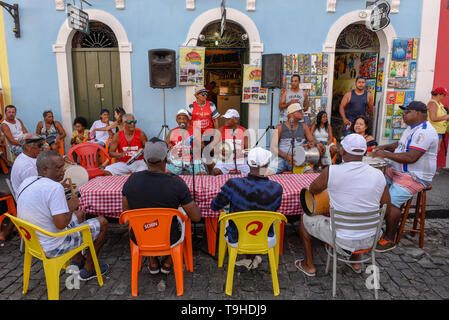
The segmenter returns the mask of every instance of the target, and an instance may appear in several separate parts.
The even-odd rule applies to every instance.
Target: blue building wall
[[[131,56],[134,112],[141,128],[150,136],[157,135],[163,122],[162,101],[162,90],[149,88],[149,80],[147,50],[158,48],[168,48],[176,50],[185,42],[189,28],[195,19],[205,11],[219,7],[221,0],[195,0],[195,10],[186,10],[185,0],[125,0],[125,10],[116,10],[114,0],[91,0],[93,7],[84,6],[85,9],[93,8],[108,12],[117,18],[125,29],[133,50]],[[18,107],[18,114],[29,131],[34,131],[37,123],[42,117],[42,111],[49,108],[53,110],[57,120],[61,119],[59,93],[55,53],[52,52],[52,45],[56,43],[58,32],[66,17],[65,11],[56,11],[54,0],[39,1],[17,0],[20,10],[21,38],[15,38],[12,30],[14,20],[5,12],[5,29],[13,102]],[[363,9],[366,1],[337,0],[336,13],[326,13],[326,0],[315,1],[303,0],[256,1],[256,12],[246,12],[246,0],[227,0],[227,7],[239,10],[251,18],[258,28],[265,53],[317,53],[322,51],[322,46],[333,23],[343,15],[351,11]],[[399,14],[390,15],[392,25],[398,37],[420,37],[422,0],[408,0],[401,2]],[[185,87],[179,86],[173,89],[166,89],[167,122],[170,128],[175,126],[174,114],[180,108],[185,106]],[[260,128],[265,128],[270,122],[270,101],[266,104],[260,105]],[[277,88],[274,95],[274,123],[278,118],[278,104],[280,92]]]

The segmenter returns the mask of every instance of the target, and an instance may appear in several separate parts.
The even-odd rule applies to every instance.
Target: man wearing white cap
[[[189,113],[184,109],[179,109],[175,117],[179,126],[169,131],[166,138],[166,142],[170,151],[168,160],[169,162],[166,167],[166,170],[171,173],[178,175],[185,173],[192,174],[191,151],[192,146],[190,144],[193,134],[193,128],[191,124]],[[199,154],[196,158],[194,165],[195,167],[195,173],[202,175],[206,174],[206,169],[200,158]]]
[[[277,150],[278,157],[270,163],[269,170],[274,174],[278,174],[287,171],[293,171],[294,164],[294,149],[298,146],[316,147],[320,150],[320,154],[324,153],[323,146],[317,145],[315,139],[311,133],[309,127],[304,122],[300,122],[303,118],[303,109],[299,103],[293,103],[287,108],[288,116],[288,121],[282,123],[276,127],[278,135],[273,135],[272,146],[272,150]],[[304,173],[312,170],[312,167],[306,164],[298,168],[300,173]]]
[[[221,190],[211,202],[211,210],[216,211],[221,210],[230,203],[230,213],[236,212],[257,210],[270,211],[277,211],[281,205],[283,188],[279,183],[269,180],[265,175],[270,159],[272,155],[270,151],[257,147],[251,150],[248,155],[248,164],[250,168],[250,172],[247,177],[231,178],[222,186]],[[233,246],[237,246],[238,238],[238,231],[231,219],[226,231],[226,240]],[[252,259],[246,259],[236,262],[236,265],[245,265],[248,269],[257,267],[261,260],[260,256],[257,256]],[[268,234],[270,247],[275,245],[276,239],[273,228],[271,227]]]
[[[244,135],[245,128],[239,125],[239,114],[237,110],[231,108],[227,110],[223,116],[225,123],[221,130],[222,144],[227,146],[224,150],[229,150],[229,152],[224,152],[225,159],[220,157],[213,170],[214,175],[238,173],[245,175],[247,175],[250,170],[246,162],[247,162],[243,153],[243,150],[248,148],[248,137]]]
[[[338,211],[360,213],[377,211],[382,205],[390,203],[390,197],[385,177],[381,171],[361,161],[367,149],[366,141],[363,136],[356,134],[351,134],[343,138],[341,152],[344,163],[337,165],[332,165],[324,169],[322,173],[314,180],[309,189],[312,194],[317,194],[327,189],[331,207]],[[330,218],[323,215],[310,216],[303,214],[300,227],[300,234],[306,257],[295,261],[296,267],[305,274],[312,277],[316,275],[316,269],[313,262],[312,249],[312,236],[330,244],[332,240],[332,235]],[[360,260],[358,256],[349,254],[355,251],[372,247],[375,235],[376,228],[361,231],[355,230],[337,230],[336,236],[337,250],[344,254],[348,250],[347,257],[354,261]],[[361,264],[347,264],[357,273],[361,273]],[[368,220],[372,216],[363,216]]]

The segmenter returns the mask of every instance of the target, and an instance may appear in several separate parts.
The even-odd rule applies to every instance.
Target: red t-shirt
[[[205,105],[201,108],[195,100],[195,102],[193,102],[192,119],[191,117],[192,125],[190,126],[195,126],[197,122],[198,124],[199,122],[199,126],[201,129],[201,133],[203,134],[205,130],[210,128],[214,130],[214,127],[212,119],[212,111],[210,105],[210,101],[206,101]]]
[[[123,157],[118,159],[118,161],[122,162],[126,162],[134,155],[143,147],[141,139],[141,130],[137,128],[135,128],[134,135],[129,143],[125,136],[124,129],[120,130],[118,134],[119,134],[118,153],[126,152],[126,155]],[[140,156],[137,160],[142,160],[144,156]]]
[[[236,151],[237,153],[237,159],[243,158],[243,157],[240,152],[240,151],[244,149],[244,136],[245,128],[239,125],[234,134],[235,136]],[[233,133],[233,129],[223,125],[222,130],[222,140],[223,142],[227,142],[229,146],[233,149],[234,140]]]

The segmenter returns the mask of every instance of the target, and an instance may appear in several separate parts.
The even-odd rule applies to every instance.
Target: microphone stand
[[[237,170],[236,151],[236,147],[235,138],[236,140],[235,134],[235,130],[237,129],[233,129],[233,134],[232,132],[233,140],[233,150],[234,160],[235,170],[230,170],[230,173],[233,174],[240,174],[240,172],[241,171]]]
[[[295,138],[293,132],[293,122],[294,122],[292,118],[290,119],[290,123],[291,129],[290,127],[291,137],[291,141],[292,157],[292,167],[291,172],[293,175],[294,167],[294,144]]]
[[[255,146],[258,146],[258,144],[260,141],[264,136],[267,132],[267,131],[271,129],[275,129],[275,127],[273,125],[273,99],[274,91],[275,90],[271,89],[271,109],[270,120],[270,124],[266,129],[265,131],[256,143]],[[270,147],[271,145],[271,140],[270,142]]]

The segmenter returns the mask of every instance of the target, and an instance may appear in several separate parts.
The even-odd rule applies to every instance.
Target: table
[[[124,184],[129,177],[129,174],[124,176],[100,176],[91,180],[79,189],[81,195],[80,200],[80,209],[86,213],[94,215],[99,215],[107,217],[118,218],[122,212],[122,189]],[[211,255],[215,256],[217,226],[219,216],[221,211],[211,211],[210,204],[213,198],[217,195],[221,188],[229,178],[242,177],[242,175],[221,175],[217,176],[195,176],[195,201],[198,205],[205,220],[205,224],[209,251]],[[269,179],[281,184],[283,188],[283,192],[281,206],[278,211],[286,215],[296,215],[304,213],[300,201],[300,192],[303,188],[307,187],[318,177],[319,173],[311,173],[307,174],[283,174],[270,176]],[[180,178],[184,180],[191,191],[193,190],[193,180],[192,176],[182,176],[181,174]],[[281,239],[283,239],[283,223],[281,226]],[[283,247],[281,240],[280,247],[280,253],[282,254]]]
[[[80,201],[80,209],[86,213],[94,215],[99,215],[107,217],[118,218],[122,212],[122,188],[129,176],[100,176],[91,180],[79,189],[81,194]],[[283,193],[281,206],[278,211],[286,215],[295,215],[302,214],[303,210],[301,206],[299,194],[302,189],[309,186],[316,178],[320,174],[316,173],[308,174],[283,174],[270,176],[269,179],[277,182],[281,184],[283,188]],[[242,177],[239,175],[221,175],[217,176],[195,176],[195,201],[200,208],[202,217],[207,218],[218,218],[221,211],[211,211],[210,204],[213,198],[217,195],[221,188],[229,178]],[[192,176],[178,176],[184,180],[191,191],[193,190],[193,181]]]

